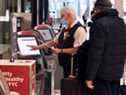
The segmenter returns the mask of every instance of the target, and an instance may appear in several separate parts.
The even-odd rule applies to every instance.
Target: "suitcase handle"
[[[73,69],[74,71],[74,64],[73,60],[74,62],[73,58],[74,59],[72,54],[71,61],[71,71],[69,77],[71,79],[75,79],[76,77],[74,74]]]

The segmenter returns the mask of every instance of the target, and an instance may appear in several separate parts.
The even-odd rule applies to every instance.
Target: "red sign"
[[[9,87],[10,93],[13,95],[35,95],[36,80],[35,75],[35,64],[33,63],[29,63],[25,61],[22,61],[27,63],[23,64],[25,63],[19,64],[14,63],[10,64],[9,62],[8,66],[6,63],[6,65],[2,64],[2,66],[0,63],[0,70],[2,73],[2,74],[6,80]],[[30,61],[28,62],[32,62],[34,61]],[[15,64],[17,65],[14,65]]]

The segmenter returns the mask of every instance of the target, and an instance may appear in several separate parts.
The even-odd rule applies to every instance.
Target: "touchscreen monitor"
[[[44,29],[42,30],[38,30],[40,33],[44,41],[49,41],[53,39],[53,37],[51,31],[48,29]]]
[[[22,56],[35,56],[40,55],[40,50],[31,50],[31,46],[30,48],[29,45],[37,46],[38,45],[36,40],[35,37],[21,37],[17,38],[17,41],[20,53]]]

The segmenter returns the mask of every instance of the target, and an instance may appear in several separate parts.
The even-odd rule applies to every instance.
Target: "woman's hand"
[[[61,53],[61,49],[56,48],[52,47],[54,48],[51,48],[52,52],[56,54],[57,54]]]
[[[92,90],[94,89],[93,81],[91,80],[87,80],[86,83],[87,87]]]
[[[45,50],[49,48],[46,44],[41,44],[43,45],[36,46],[32,45],[28,45],[29,48],[30,46],[31,50],[45,49],[43,50]]]
[[[40,48],[38,46],[30,45],[26,45],[32,49],[30,50],[38,50]]]

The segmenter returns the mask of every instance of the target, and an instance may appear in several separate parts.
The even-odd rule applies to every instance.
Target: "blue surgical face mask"
[[[63,28],[66,29],[68,28],[68,24],[67,20],[63,19],[62,18],[61,23]]]

